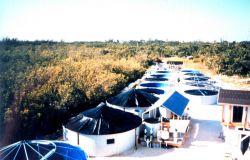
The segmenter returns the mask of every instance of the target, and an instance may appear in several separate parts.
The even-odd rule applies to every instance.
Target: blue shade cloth
[[[88,159],[86,154],[82,149],[77,146],[70,145],[70,144],[58,141],[53,143],[57,144],[56,145],[56,150],[54,154],[52,154],[52,156],[47,159],[49,160],[86,160]]]
[[[179,93],[180,92],[175,91],[163,104],[163,106],[171,111],[175,114],[179,116],[182,116],[185,109],[189,101],[189,99],[188,99]]]
[[[37,140],[34,140],[30,141],[21,141],[10,145],[3,148],[0,148],[0,159],[3,160],[40,160],[44,159],[49,160],[86,160],[89,158],[86,154],[82,149],[78,147],[62,141],[55,141]]]

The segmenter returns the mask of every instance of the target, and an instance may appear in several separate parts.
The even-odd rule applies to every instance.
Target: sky
[[[0,0],[0,39],[8,37],[11,38],[16,38],[20,40],[43,40],[66,41],[70,42],[75,41],[95,41],[118,40],[122,41],[137,40],[153,40],[155,39],[167,41],[207,41],[211,42],[224,40],[231,41],[241,41],[250,40],[250,0]]]

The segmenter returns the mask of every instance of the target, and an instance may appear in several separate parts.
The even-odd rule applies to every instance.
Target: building
[[[224,137],[226,142],[233,146],[241,149],[242,154],[244,154],[246,150],[247,150],[249,146],[250,134],[250,91],[238,90],[232,90],[220,89],[218,101],[218,104],[222,106],[222,116],[221,120],[223,137]]]

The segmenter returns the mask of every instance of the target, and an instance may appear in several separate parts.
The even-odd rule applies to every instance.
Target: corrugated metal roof
[[[163,104],[164,108],[165,107],[174,113],[179,116],[182,116],[185,109],[189,101],[189,99],[188,99],[179,93],[180,92],[175,91]]]
[[[218,103],[234,104],[237,105],[250,105],[250,91],[240,90],[234,90],[220,89],[218,101]]]

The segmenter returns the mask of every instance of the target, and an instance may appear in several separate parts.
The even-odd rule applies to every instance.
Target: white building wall
[[[225,123],[227,123],[231,122],[230,115],[230,110],[229,106],[225,105],[224,110],[224,119]]]
[[[90,156],[108,156],[118,154],[133,148],[135,145],[135,129],[122,133],[105,135],[89,135],[79,134],[79,146]],[[73,142],[77,141],[77,137],[74,137],[70,136],[68,140],[69,140],[70,143]],[[114,139],[114,144],[107,144],[107,140],[110,139]]]
[[[242,124],[244,125],[246,117],[246,113],[247,111],[246,107],[243,107],[243,111],[242,120]]]

